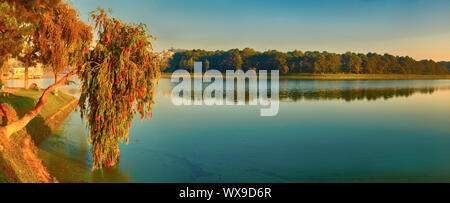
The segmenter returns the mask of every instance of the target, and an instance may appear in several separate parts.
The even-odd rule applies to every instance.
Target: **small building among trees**
[[[5,64],[4,70],[2,72],[2,79],[24,79],[25,75],[25,64],[22,62],[14,58],[10,58]],[[27,76],[31,79],[36,78],[42,78],[44,73],[42,64],[37,64],[36,66],[30,67],[29,68],[29,76]]]

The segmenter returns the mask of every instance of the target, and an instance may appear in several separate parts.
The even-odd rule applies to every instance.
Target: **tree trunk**
[[[52,85],[45,89],[42,95],[39,100],[35,106],[35,108],[27,113],[21,118],[5,126],[0,126],[0,136],[5,136],[9,139],[10,136],[16,132],[22,129],[33,119],[37,116],[43,107],[47,102],[47,98],[49,93],[56,89],[56,88],[65,84],[68,78],[69,78],[74,75],[78,72],[78,69],[74,69],[60,80],[56,82]]]
[[[0,70],[1,68],[0,73],[0,81],[1,79],[3,83],[3,87],[6,88],[8,87],[8,82],[6,80],[10,79],[8,78],[3,77],[3,75],[5,72],[9,72],[9,68],[7,62],[3,61],[2,63],[2,67],[1,65]],[[9,78],[9,73],[8,76]]]
[[[54,95],[57,96],[58,96],[58,87],[56,87],[54,91]],[[57,80],[58,82],[58,73],[55,73],[54,75],[55,79],[55,84]]]
[[[28,86],[29,80],[28,82],[28,77],[29,69],[28,71],[29,67],[29,64],[28,60],[26,60],[25,65],[24,80],[24,88],[27,89],[28,89],[29,85]]]

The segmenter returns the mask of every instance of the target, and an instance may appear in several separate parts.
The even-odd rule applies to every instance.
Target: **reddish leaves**
[[[119,157],[118,143],[124,141],[129,142],[128,133],[135,114],[140,113],[142,120],[152,115],[150,106],[157,76],[150,74],[156,71],[152,64],[156,63],[154,58],[148,57],[152,55],[150,42],[151,36],[146,33],[143,25],[136,25],[124,24],[118,20],[109,18],[103,11],[99,10],[100,14],[93,13],[91,18],[95,20],[99,41],[87,60],[87,66],[78,74],[83,86],[79,104],[83,114],[87,115],[91,132],[90,137],[92,144],[99,147],[93,150],[93,169],[112,166],[118,163]]]

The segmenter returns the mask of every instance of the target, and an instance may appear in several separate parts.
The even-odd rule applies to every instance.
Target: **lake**
[[[121,144],[121,159],[118,167],[92,172],[90,148],[87,142],[87,129],[78,112],[74,111],[56,133],[40,145],[39,155],[52,174],[61,182],[244,182],[450,182],[450,80],[366,80],[344,81],[280,80],[280,107],[278,117],[259,117],[260,106],[174,106],[171,101],[171,90],[174,85],[167,79],[161,79],[156,96],[157,104],[153,106],[153,118],[141,122],[138,115],[132,125],[129,145]],[[45,86],[52,82],[40,82]]]

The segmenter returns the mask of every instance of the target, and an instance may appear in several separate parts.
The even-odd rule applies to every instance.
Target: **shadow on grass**
[[[32,98],[11,94],[7,96],[0,96],[0,103],[4,103],[15,110],[19,119],[23,116],[28,112],[33,109],[36,103]],[[31,137],[37,146],[48,136],[52,134],[50,127],[45,124],[45,119],[41,115],[37,115],[26,127],[26,130]],[[5,115],[2,119],[2,125],[5,125],[8,121],[8,117],[7,119]],[[6,115],[6,112],[2,112]]]

